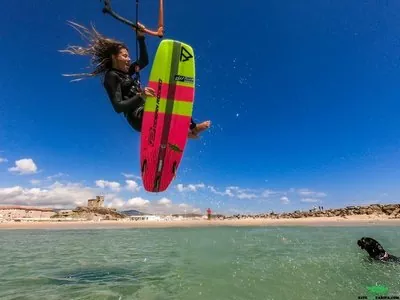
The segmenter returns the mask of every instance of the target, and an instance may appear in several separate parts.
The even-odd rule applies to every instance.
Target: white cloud
[[[0,204],[11,205],[23,205],[60,208],[73,208],[80,205],[86,205],[88,199],[95,197],[95,192],[91,189],[78,184],[73,183],[63,184],[56,182],[56,183],[46,188],[25,188],[20,186],[16,186],[7,188],[0,188]]]
[[[132,180],[126,180],[126,189],[132,192],[138,192],[140,189],[139,184],[136,182]]]
[[[159,200],[158,203],[158,204],[162,205],[169,206],[172,204],[172,201],[166,198],[163,198]]]
[[[19,160],[15,161],[15,167],[14,167],[7,169],[11,172],[19,173],[20,175],[33,174],[37,172],[37,167],[33,160],[30,158],[26,158]]]
[[[304,198],[300,200],[301,202],[306,203],[315,203],[320,201],[319,199],[313,198]]]
[[[253,194],[246,193],[240,192],[239,192],[237,196],[240,199],[250,199],[257,198],[257,195]]]
[[[289,197],[284,196],[280,198],[280,200],[283,204],[287,204],[291,201],[287,198]]]
[[[126,178],[130,178],[139,179],[141,180],[141,177],[133,174],[130,174],[122,172],[121,174]]]
[[[125,202],[123,199],[116,197],[110,199],[110,197],[106,197],[105,195],[105,202],[108,203],[104,205],[109,208],[114,208],[118,209],[118,210],[124,206]]]
[[[29,181],[31,185],[36,185],[34,186],[40,185],[49,184],[55,179],[65,176],[70,176],[67,174],[63,173],[59,172],[59,173],[52,175],[46,177],[41,179],[33,179]]]
[[[175,187],[177,188],[179,192],[185,192],[189,191],[192,192],[196,192],[200,189],[205,187],[206,186],[202,183],[198,184],[189,184],[186,186],[182,185],[184,184],[179,184]]]
[[[243,189],[239,187],[235,186],[227,186],[223,192],[219,191],[214,187],[212,186],[208,186],[209,190],[213,193],[217,195],[233,197],[236,197],[240,199],[252,199],[260,197],[255,193],[255,190],[249,189]]]
[[[96,186],[104,189],[105,188],[109,188],[114,191],[119,192],[120,190],[120,183],[116,182],[112,182],[103,180],[96,180],[95,182]]]
[[[173,201],[164,197],[158,200],[154,200],[150,201],[141,197],[135,197],[125,201],[122,199],[115,196],[113,199],[110,195],[105,197],[107,204],[106,206],[115,208],[119,211],[131,210],[132,209],[137,210],[144,213],[155,214],[171,214],[196,213],[201,213],[200,209],[187,204],[174,204]]]
[[[60,177],[62,173],[55,175],[43,178],[43,180],[35,179],[30,180],[31,185],[27,187],[19,186],[8,187],[0,189],[0,205],[22,205],[71,209],[77,206],[87,206],[87,199],[92,199],[101,194],[100,189],[110,188],[110,193],[103,194],[105,199],[105,207],[111,207],[120,210],[124,210],[135,209],[145,213],[154,214],[158,214],[197,213],[201,213],[201,209],[189,205],[180,203],[176,204],[170,199],[164,197],[158,200],[150,200],[140,197],[134,197],[126,200],[118,193],[122,191],[121,185],[117,182],[102,180],[95,181],[97,187],[89,187],[79,183],[67,183],[56,181],[55,183],[44,185],[48,180],[49,177],[53,178]],[[126,180],[125,188],[136,192],[140,187],[134,180]]]
[[[306,189],[300,189],[299,188],[298,193],[300,196],[309,197],[314,197],[319,198],[328,196],[325,194],[327,193],[320,192],[310,191],[312,190]]]
[[[9,161],[5,158],[0,157],[0,163],[4,163]]]
[[[282,194],[286,194],[284,192],[276,191],[268,189],[262,192],[261,197],[265,198],[269,198],[270,196],[274,196]]]
[[[224,196],[234,197],[234,195],[232,191],[232,188],[226,188],[224,192],[221,192],[217,190],[212,186],[208,186],[208,187],[212,193],[219,195]]]
[[[132,198],[127,201],[126,204],[124,204],[125,207],[138,208],[143,208],[147,207],[150,203],[150,201],[142,198],[140,197],[134,197],[136,198]]]
[[[47,177],[46,179],[49,181],[53,180],[53,179],[65,176],[69,176],[68,175],[61,172],[58,173]]]
[[[298,194],[301,198],[300,202],[305,203],[314,203],[321,202],[321,199],[319,198],[323,198],[327,196],[327,194],[323,192],[319,192],[313,191],[309,189],[305,188],[301,189],[298,189],[297,192]]]

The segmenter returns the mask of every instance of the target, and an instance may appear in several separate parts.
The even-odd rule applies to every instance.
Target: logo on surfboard
[[[182,46],[181,48],[180,57],[180,61],[187,61],[191,58],[193,58],[193,56],[186,48]]]
[[[151,146],[154,146],[155,135],[158,119],[159,106],[161,95],[161,90],[163,81],[160,79],[159,78],[158,85],[157,94],[155,111],[154,116],[153,123],[149,131],[149,137],[148,141]]]
[[[181,149],[175,144],[168,143],[169,148],[174,151],[177,152],[181,153],[184,151]]]
[[[192,83],[194,82],[194,78],[193,77],[189,77],[181,75],[175,75],[174,78],[175,81],[183,82]]]

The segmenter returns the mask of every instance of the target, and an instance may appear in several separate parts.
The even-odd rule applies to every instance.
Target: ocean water
[[[0,300],[33,299],[150,299],[275,299],[356,299],[360,296],[368,296],[367,286],[382,285],[388,288],[387,296],[400,296],[400,265],[372,263],[366,259],[367,255],[357,247],[356,240],[363,236],[375,237],[389,253],[400,255],[400,231],[398,227],[240,227],[137,229],[15,230],[0,230]]]

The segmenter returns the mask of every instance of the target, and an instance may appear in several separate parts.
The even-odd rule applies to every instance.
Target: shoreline
[[[220,220],[192,220],[152,221],[35,221],[13,222],[4,222],[0,223],[0,230],[11,229],[97,229],[104,228],[108,229],[117,228],[121,229],[138,228],[193,228],[216,227],[226,226],[227,227],[257,227],[280,226],[305,226],[312,227],[335,226],[400,226],[400,219],[393,219],[377,216],[352,216],[347,218],[339,217],[320,217],[298,218],[283,218],[279,219],[265,218],[255,219],[251,218]]]

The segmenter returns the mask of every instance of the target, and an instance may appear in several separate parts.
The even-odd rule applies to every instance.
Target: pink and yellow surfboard
[[[156,97],[147,97],[145,105],[141,134],[141,146],[140,150],[141,174],[145,190],[151,192],[161,192],[166,190],[174,178],[184,153],[193,109],[195,85],[195,61],[193,48],[187,44],[173,40],[163,40],[157,50],[151,71],[148,86],[156,90]]]

